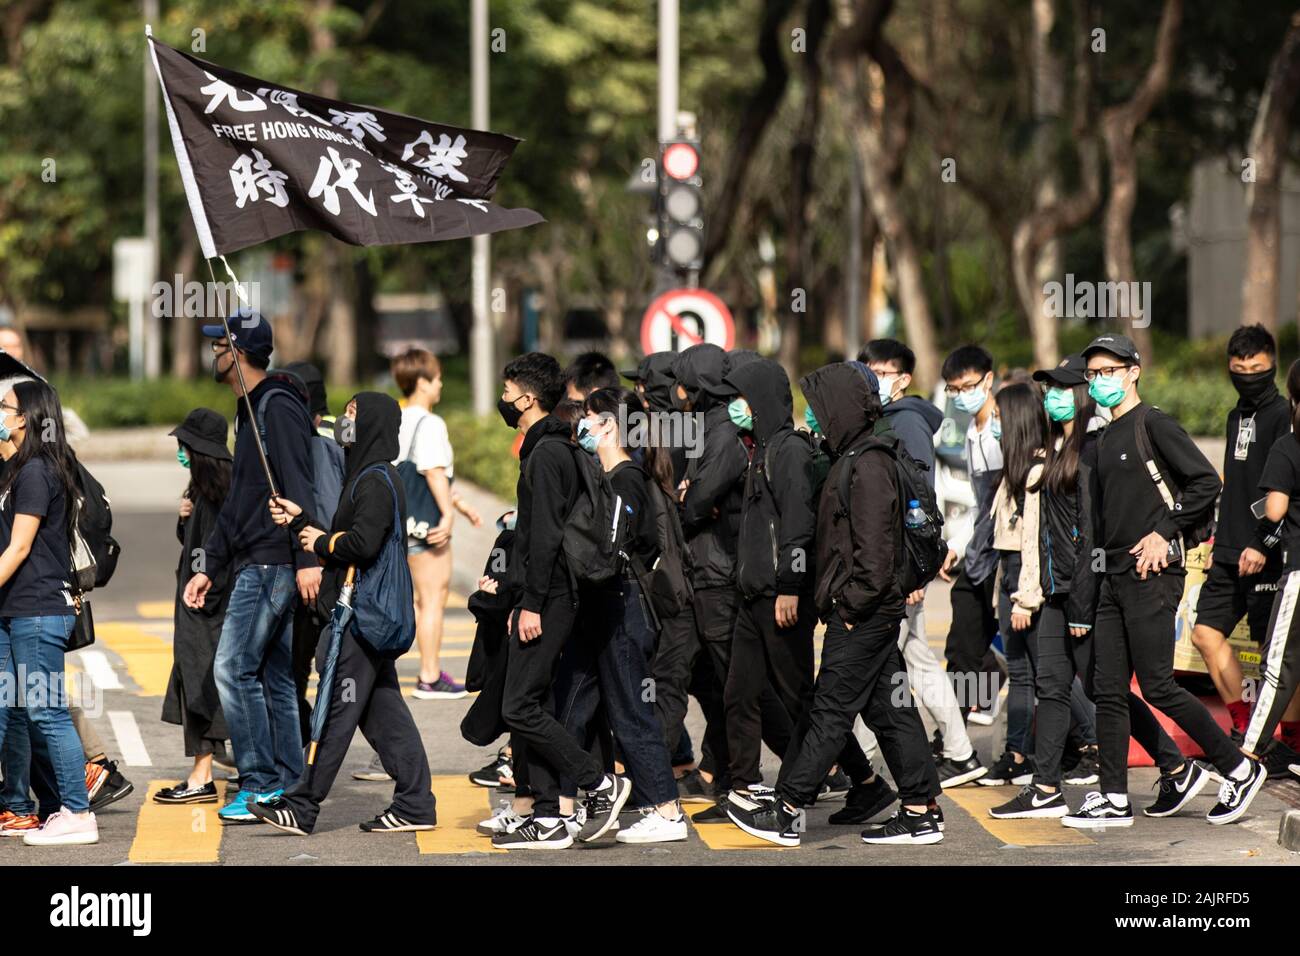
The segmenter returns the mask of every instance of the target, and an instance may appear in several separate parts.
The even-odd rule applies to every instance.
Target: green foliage
[[[479,419],[468,409],[447,409],[439,407],[438,411],[445,419],[455,458],[455,472],[457,476],[489,490],[507,501],[514,501],[516,485],[519,474],[519,463],[512,450],[516,432],[508,428],[498,419]],[[484,515],[485,520],[495,516]]]
[[[122,378],[56,378],[51,381],[58,390],[63,405],[76,411],[91,429],[130,427],[148,425],[178,425],[193,408],[210,407],[232,420],[236,401],[230,389],[209,379],[190,381],[167,378],[146,382],[135,382]]]

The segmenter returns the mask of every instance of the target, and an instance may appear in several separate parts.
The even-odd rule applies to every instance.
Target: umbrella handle
[[[356,566],[349,566],[346,575],[344,584],[351,587],[354,583],[356,572]]]

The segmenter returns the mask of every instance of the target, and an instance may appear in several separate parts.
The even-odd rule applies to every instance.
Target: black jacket
[[[549,598],[561,595],[572,597],[567,566],[562,551],[563,532],[579,490],[579,483],[569,424],[549,415],[529,427],[520,449],[520,476],[517,483],[517,519],[513,558],[509,566],[511,584],[519,591],[519,608],[540,613]]]
[[[867,450],[850,457],[843,457],[847,451],[871,439],[896,446],[896,437],[875,435],[868,413],[879,414],[879,397],[869,387],[865,375],[848,363],[836,363],[811,372],[799,384],[823,430],[827,449],[835,459],[825,481],[818,504],[816,531],[818,571],[815,598],[819,616],[827,621],[837,610],[847,623],[854,624],[875,616],[902,618],[906,600],[899,587],[896,565],[901,549],[902,527],[894,462],[887,452]],[[842,500],[840,493],[844,469],[851,469],[848,501]]]
[[[815,518],[813,448],[805,433],[793,430],[793,406],[788,377],[777,362],[762,358],[734,369],[726,380],[749,404],[752,412],[754,448],[745,477],[744,501],[737,544],[737,586],[744,598],[811,593],[815,580],[813,561]]]
[[[249,420],[246,403],[241,398],[237,403],[234,456],[231,487],[214,528],[204,545],[209,577],[216,570],[240,567],[247,564],[296,565],[298,569],[316,567],[316,559],[299,548],[295,535],[272,522],[268,506],[270,493],[255,442],[256,425]],[[266,394],[277,391],[285,393],[270,399],[265,409],[266,451],[279,493],[310,511],[313,498],[313,470],[310,443],[314,428],[307,410],[306,386],[289,373],[273,373],[256,386],[248,396],[255,410]]]
[[[508,651],[507,619],[517,603],[517,595],[509,584],[504,569],[509,567],[509,557],[513,549],[515,534],[514,530],[504,530],[499,533],[484,568],[484,575],[496,580],[498,589],[495,594],[478,589],[468,598],[467,607],[476,619],[476,631],[467,667],[465,686],[476,694],[460,725],[462,737],[477,746],[487,746],[508,730],[501,716]]]
[[[641,362],[642,383],[647,410],[654,415],[678,414],[672,399],[672,392],[676,385],[671,366],[679,353],[665,351],[650,354]],[[669,453],[672,464],[674,485],[680,483],[686,475],[686,468],[689,462],[685,442],[674,442],[669,447]]]
[[[402,482],[391,462],[398,454],[398,433],[400,426],[400,408],[392,397],[381,393],[363,392],[356,395],[355,444],[345,449],[345,477],[334,517],[327,533],[316,539],[314,550],[324,567],[317,608],[324,617],[331,614],[345,580],[348,566],[356,566],[359,575],[375,561],[394,527],[394,491],[396,495],[398,527],[405,528],[405,502]],[[393,490],[377,470],[361,474],[366,468],[382,463]],[[300,530],[307,522],[300,516],[292,525]]]
[[[1213,550],[1214,560],[1235,564],[1244,548],[1252,547],[1267,555],[1269,569],[1281,568],[1280,549],[1266,547],[1257,520],[1251,511],[1251,505],[1265,495],[1258,484],[1269,452],[1278,438],[1290,432],[1291,422],[1289,402],[1274,389],[1255,403],[1240,399],[1228,417],[1223,466],[1223,485]],[[1237,440],[1242,420],[1250,421],[1254,431],[1253,440],[1244,444],[1245,458],[1237,458]]]
[[[694,568],[694,584],[697,589],[734,585],[737,548],[745,474],[749,461],[749,454],[737,428],[729,419],[725,403],[704,390],[705,385],[716,387],[721,384],[724,352],[714,345],[696,345],[682,352],[673,363],[672,372],[674,379],[682,384],[693,402],[692,413],[703,414],[702,451],[697,457],[687,459],[686,478],[689,482],[682,504],[681,520]]]
[[[1040,578],[1044,599],[1062,602],[1068,626],[1091,626],[1094,622],[1101,577],[1094,569],[1097,564],[1093,551],[1096,539],[1094,505],[1097,434],[1092,432],[1085,437],[1079,463],[1075,489],[1072,493],[1056,494],[1044,483],[1040,496]]]

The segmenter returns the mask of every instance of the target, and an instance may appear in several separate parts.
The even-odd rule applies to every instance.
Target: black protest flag
[[[148,37],[161,86],[172,140],[203,255],[209,260],[300,229],[322,230],[355,245],[382,245],[456,239],[528,226],[545,220],[532,209],[504,208],[489,201],[518,139],[506,135],[448,126],[374,108],[328,99],[232,71],[173,49]]]

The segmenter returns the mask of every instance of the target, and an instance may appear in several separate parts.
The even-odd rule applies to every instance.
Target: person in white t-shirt
[[[451,542],[454,510],[465,516],[475,526],[482,524],[479,514],[452,490],[453,454],[445,421],[431,410],[440,399],[442,387],[440,363],[430,351],[413,348],[394,358],[391,371],[405,399],[401,417],[397,465],[409,461],[426,482],[433,501],[425,499],[423,508],[415,495],[407,494],[407,540],[408,560],[413,582],[416,623],[416,642],[420,656],[420,670],[413,696],[422,699],[455,699],[467,696],[464,687],[441,668],[440,659],[444,610],[448,599],[452,566]]]

